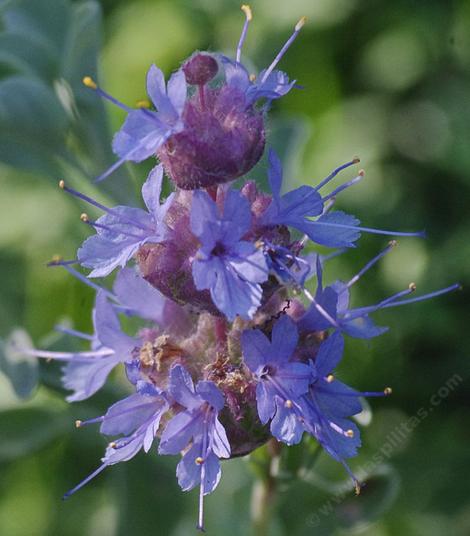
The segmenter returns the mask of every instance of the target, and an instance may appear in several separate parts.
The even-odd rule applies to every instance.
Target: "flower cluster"
[[[425,299],[452,290],[457,285],[417,298],[405,297],[416,289],[414,284],[377,304],[353,308],[349,304],[349,292],[354,283],[396,244],[394,240],[349,281],[323,286],[323,269],[329,258],[355,245],[363,232],[385,235],[419,236],[423,234],[391,232],[361,226],[357,217],[333,209],[337,195],[363,178],[362,171],[327,195],[322,189],[342,171],[358,163],[358,158],[340,166],[316,186],[303,186],[283,194],[282,164],[274,151],[268,150],[268,193],[245,177],[265,152],[266,119],[271,103],[297,86],[276,66],[305,23],[303,18],[272,63],[257,76],[250,75],[241,62],[241,52],[252,16],[248,6],[242,6],[246,19],[234,59],[210,52],[195,52],[166,83],[162,72],[153,64],[147,74],[147,90],[151,106],[132,109],[114,99],[87,76],[85,84],[129,113],[112,146],[120,159],[97,180],[106,178],[123,162],[159,158],[141,189],[145,208],[123,206],[107,207],[61,182],[61,188],[104,212],[94,221],[85,213],[80,218],[96,232],[80,246],[75,261],[53,261],[97,290],[92,335],[59,326],[60,330],[89,342],[90,350],[68,353],[23,349],[34,356],[64,361],[63,380],[71,401],[84,400],[99,391],[114,368],[122,365],[134,393],[112,405],[104,415],[76,425],[99,424],[101,433],[112,437],[99,468],[66,495],[71,495],[107,466],[128,460],[157,442],[160,455],[181,455],[176,474],[183,491],[200,486],[199,528],[203,528],[203,497],[214,490],[221,477],[220,460],[247,454],[273,437],[289,446],[299,442],[304,433],[312,435],[327,452],[347,469],[358,492],[361,486],[346,463],[360,445],[359,431],[349,418],[361,411],[361,397],[390,395],[389,387],[378,392],[359,392],[336,379],[333,374],[343,356],[344,336],[369,339],[387,331],[373,322],[372,312]],[[122,331],[121,315],[140,317],[143,326],[132,336]],[[334,249],[329,256],[303,252],[313,243]],[[174,192],[162,200],[162,183],[165,175],[170,179]],[[117,271],[112,288],[93,281]],[[90,271],[87,278],[72,266],[77,263]],[[239,190],[233,184],[241,176],[244,182]]]

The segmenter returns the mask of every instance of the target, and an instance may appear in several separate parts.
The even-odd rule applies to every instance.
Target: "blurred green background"
[[[269,123],[270,141],[282,154],[289,186],[317,182],[337,165],[358,154],[367,173],[363,182],[341,195],[338,207],[357,215],[367,226],[407,230],[427,228],[427,240],[406,239],[353,289],[354,304],[371,304],[415,281],[421,293],[470,279],[470,1],[374,0],[256,0],[251,3],[254,14],[243,56],[254,73],[268,64],[303,14],[310,20],[280,65],[303,86],[274,104]],[[122,111],[106,106],[79,82],[84,74],[97,76],[108,91],[130,105],[145,96],[144,74],[152,61],[169,74],[195,49],[220,51],[233,55],[243,21],[237,0],[113,0],[74,2],[67,0],[0,0],[0,336],[5,337],[17,326],[25,327],[38,347],[65,348],[72,343],[52,333],[54,324],[64,319],[80,329],[89,330],[93,293],[59,269],[44,266],[55,252],[71,258],[87,231],[77,218],[84,208],[57,188],[59,177],[104,201],[135,201],[149,164],[125,168],[97,190],[89,181],[111,162],[110,136],[123,120]],[[470,442],[468,378],[469,338],[468,290],[421,304],[382,312],[375,317],[392,331],[371,342],[349,341],[339,377],[363,390],[393,386],[394,397],[373,401],[363,416],[363,448],[351,465],[367,482],[363,495],[354,498],[341,468],[308,442],[282,453],[267,535],[302,535],[433,536],[470,534]],[[96,467],[106,444],[96,429],[74,430],[73,421],[101,414],[110,403],[125,395],[126,385],[119,379],[89,401],[68,406],[59,383],[59,368],[53,364],[8,363],[2,355],[0,379],[0,535],[5,536],[188,535],[194,531],[198,492],[182,494],[175,480],[176,458],[139,455],[132,461],[110,468],[65,504],[59,497]],[[250,534],[252,475],[265,471],[266,448],[251,458],[224,462],[222,484],[206,501],[208,534]],[[330,262],[326,278],[350,277],[388,241],[383,237],[363,236],[358,248]],[[263,161],[251,175],[263,176],[267,167]]]

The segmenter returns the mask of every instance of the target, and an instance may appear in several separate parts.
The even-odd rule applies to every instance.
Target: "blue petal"
[[[377,326],[369,316],[362,316],[349,321],[347,320],[341,322],[341,329],[347,334],[352,337],[362,339],[370,339],[378,336],[388,331],[388,327]]]
[[[164,76],[161,70],[154,65],[151,65],[147,74],[147,92],[150,98],[158,110],[158,115],[164,123],[171,124],[177,121],[179,115],[167,94],[165,86]],[[179,100],[177,94],[181,89],[182,83],[180,77],[182,75],[178,75],[174,82],[175,86],[175,96],[179,106]]]
[[[294,408],[286,408],[284,400],[276,396],[276,413],[271,423],[271,432],[275,438],[289,445],[297,444],[301,440],[304,430],[303,426],[299,420]]]
[[[213,452],[209,452],[205,459],[204,464],[204,474],[203,483],[204,495],[211,493],[217,486],[220,481],[221,476],[221,472],[220,463],[218,458]]]
[[[211,251],[215,246],[219,237],[217,230],[214,224],[218,221],[217,208],[215,203],[205,191],[198,191],[193,192],[191,209],[190,224],[192,233],[207,247],[208,251]]]
[[[187,87],[186,78],[184,72],[180,69],[173,74],[170,78],[168,84],[168,96],[176,113],[178,117],[182,115],[184,108],[187,96]]]
[[[170,371],[170,376],[169,380],[168,391],[175,400],[181,405],[189,409],[197,409],[202,403],[202,398],[195,393],[194,385],[190,375],[183,366],[177,364],[172,367]]]
[[[224,262],[221,258],[213,257],[205,261],[194,260],[192,267],[194,281],[197,289],[209,289],[214,303],[221,312],[232,322],[238,314],[244,319],[251,319],[257,310],[261,302],[262,294],[262,290],[259,284],[249,282],[241,278],[238,272],[241,265],[239,262],[233,263],[237,268],[236,270],[231,262]]]
[[[142,197],[147,207],[150,214],[157,220],[159,219],[160,199],[162,187],[163,175],[163,167],[161,164],[154,167],[150,172],[147,179],[142,187]]]
[[[221,229],[223,234],[218,238],[225,246],[231,246],[240,240],[251,228],[251,219],[252,219],[250,206],[248,200],[238,191],[230,189],[226,191],[225,197]]]
[[[131,111],[128,115],[122,127],[114,136],[112,146],[114,153],[124,159],[136,162],[140,162],[155,154],[158,149],[166,140],[171,135],[172,131],[167,125],[162,123],[155,112],[140,109]]]
[[[176,472],[179,485],[183,491],[189,491],[199,484],[201,480],[201,465],[197,464],[195,460],[201,455],[201,448],[199,444],[195,444],[191,448],[182,458],[178,464]]]
[[[307,392],[312,379],[313,371],[310,366],[303,363],[295,362],[290,362],[279,367],[275,375],[276,378],[285,390],[292,394],[294,398],[298,397]]]
[[[112,306],[108,301],[104,292],[100,291],[97,295],[93,318],[96,336],[103,346],[112,349],[115,353],[118,360],[124,361],[130,358],[130,354],[132,350],[137,344],[137,340],[127,335],[121,331],[119,320]]]
[[[229,458],[231,453],[230,444],[227,437],[225,429],[218,419],[217,416],[214,420],[214,425],[211,431],[210,442],[210,447],[215,454],[219,458]]]
[[[201,398],[207,402],[214,408],[219,411],[224,407],[225,401],[222,393],[221,392],[212,381],[199,381],[196,387],[196,392]]]
[[[311,388],[315,394],[315,399],[322,410],[333,417],[349,417],[361,412],[363,408],[360,402],[359,396],[355,390],[336,379],[331,383],[320,381]]]
[[[329,247],[354,247],[354,242],[356,242],[360,236],[360,230],[354,228],[361,223],[358,219],[341,211],[334,211],[321,216],[318,220],[305,222],[299,229],[306,234],[313,241],[319,244]],[[340,228],[335,226],[340,224]],[[342,227],[343,225],[348,227]]]
[[[230,86],[238,89],[244,93],[249,88],[251,84],[249,78],[249,74],[247,70],[239,63],[234,62],[225,56],[221,56],[221,60],[223,64],[224,68],[226,83]]]
[[[268,386],[266,381],[260,381],[257,385],[256,390],[257,408],[259,417],[262,424],[266,424],[273,416],[275,412],[276,408],[275,409],[274,393],[270,387]]]
[[[295,323],[288,315],[283,315],[274,325],[271,338],[272,343],[271,344],[272,348],[270,353],[269,362],[280,364],[282,363],[286,363],[292,355],[297,346],[298,340],[298,331]]]
[[[148,420],[152,415],[165,409],[167,405],[164,399],[160,397],[149,397],[136,393],[114,404],[110,407],[104,417],[100,430],[104,435],[128,435],[134,431]]]
[[[103,357],[91,358],[86,360],[82,359],[75,361],[71,361],[64,367],[63,382],[65,388],[74,391],[74,394],[68,396],[66,400],[70,402],[85,400],[98,391],[104,384],[109,374],[120,361],[116,356],[112,355],[108,357]]]
[[[141,277],[134,269],[124,268],[118,273],[114,283],[113,290],[121,305],[131,310],[131,313],[145,319],[152,320],[158,324],[164,323],[164,311],[167,300],[161,293]]]
[[[269,340],[261,331],[256,329],[257,330],[245,330],[242,334],[241,339],[243,358],[245,363],[253,373],[259,373],[269,359],[271,354],[271,344]]]
[[[280,197],[282,185],[282,166],[279,158],[276,152],[272,148],[269,151],[269,161],[268,178],[275,205],[280,211]]]
[[[257,249],[252,243],[245,241],[240,241],[231,248],[230,252],[226,257],[226,262],[232,266],[242,279],[251,283],[261,283],[267,280],[269,275],[269,271],[265,255],[261,249]]]
[[[306,312],[300,319],[298,323],[298,327],[300,331],[321,331],[332,327],[332,323],[320,312],[313,303]],[[316,301],[328,314],[333,320],[336,320],[337,296],[336,292],[329,287],[326,287],[324,291],[319,295],[316,296]]]
[[[132,459],[142,448],[144,438],[143,434],[139,434],[123,446],[119,448],[115,448],[109,447],[106,450],[105,457],[101,460],[107,465],[112,465]]]
[[[203,420],[204,416],[199,412],[190,413],[188,412],[181,412],[171,419],[167,424],[162,434],[159,447],[159,453],[164,454],[177,454],[187,447],[192,437],[200,432],[203,426]]]
[[[344,340],[340,332],[336,332],[331,335],[321,344],[315,359],[315,364],[318,375],[324,377],[333,372],[342,358],[344,349]]]

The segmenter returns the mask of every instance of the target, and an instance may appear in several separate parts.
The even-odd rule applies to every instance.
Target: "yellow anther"
[[[409,288],[410,291],[414,292],[416,289],[416,285],[413,281],[412,283],[410,283],[408,288]]]
[[[392,394],[392,392],[393,392],[391,387],[386,387],[384,390],[384,394],[387,395],[387,396]]]
[[[202,465],[204,463],[204,459],[202,457],[198,457],[195,459],[195,463],[198,465]]]
[[[80,216],[80,220],[83,222],[88,222],[89,220],[89,218],[87,214],[86,213],[82,213]]]
[[[365,171],[366,170],[363,169],[359,170],[358,175],[362,177],[366,176],[365,175]]]
[[[249,75],[249,79],[252,83],[253,82],[256,80],[256,74],[253,73]]]
[[[246,19],[249,21],[251,21],[253,17],[251,7],[248,5],[245,4],[241,6],[241,10],[245,13]]]
[[[326,378],[326,381],[329,383],[333,382],[335,378],[333,374],[329,374]]]
[[[146,99],[143,99],[136,102],[136,107],[139,108],[143,108],[148,109],[151,107],[151,103]]]
[[[57,263],[63,260],[63,257],[61,255],[57,254],[54,254],[51,260],[52,263]]]
[[[82,424],[82,421],[80,420],[76,420],[75,422],[75,426],[76,428],[80,428]]]
[[[93,79],[89,76],[85,76],[82,80],[83,84],[87,87],[91,88],[92,89],[97,89],[97,85]]]
[[[388,245],[391,247],[396,247],[398,245],[398,241],[396,240],[391,240]]]
[[[295,26],[295,31],[300,31],[300,30],[305,24],[307,20],[307,18],[308,17],[305,16],[301,17]]]
[[[357,156],[355,156],[352,160],[353,163],[356,164],[360,162],[360,158]]]
[[[59,186],[59,188],[64,189],[65,185],[65,184],[64,180],[60,180],[58,184]]]
[[[286,400],[284,404],[287,409],[291,409],[293,407],[293,403],[290,399]]]
[[[355,485],[355,491],[356,495],[360,495],[361,491],[361,486],[359,482],[356,482]]]
[[[354,431],[351,429],[347,430],[346,433],[347,437],[352,438],[354,437]]]
[[[108,446],[113,449],[115,449],[117,446],[116,442],[110,442]]]

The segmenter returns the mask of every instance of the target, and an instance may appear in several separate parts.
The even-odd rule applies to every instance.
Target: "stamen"
[[[249,24],[252,19],[252,13],[251,9],[249,5],[241,5],[241,9],[244,13],[246,18],[244,24],[237,48],[236,53],[236,63],[240,63],[242,48],[245,41]]]
[[[348,229],[355,230],[362,232],[367,232],[372,234],[385,235],[415,237],[425,238],[426,234],[424,230],[415,232],[403,232],[383,230],[365,227],[360,226],[326,222],[318,221],[312,221],[308,223],[313,225],[317,225]]]
[[[99,223],[96,221],[89,220],[87,213],[82,213],[80,216],[81,221],[90,226],[94,228],[100,228],[115,234],[118,235],[123,235],[140,240],[142,240],[143,236],[139,235],[125,231],[121,229],[117,230],[114,229],[110,226]]]
[[[351,320],[363,316],[367,315],[377,310],[384,308],[389,304],[396,301],[396,300],[413,292],[416,290],[416,285],[411,282],[407,289],[402,290],[373,306],[368,306],[349,310],[344,316],[344,320]]]
[[[317,191],[319,190],[334,178],[342,171],[347,168],[360,162],[360,160],[358,157],[354,157],[352,160],[340,166],[335,169],[324,179],[319,183],[319,185],[315,187],[316,192]]]
[[[136,102],[136,107],[142,109],[149,109],[151,108],[151,104],[147,99],[143,99]]]
[[[461,283],[457,283],[446,288],[442,289],[414,298],[398,301],[395,303],[390,303],[383,306],[383,308],[387,308],[394,307],[426,300],[451,292],[455,290],[461,290],[462,288]]]
[[[285,401],[284,405],[287,409],[291,409],[293,406],[293,402],[289,399]]]
[[[94,418],[84,421],[79,420],[75,421],[75,424],[77,428],[78,428],[92,424],[102,423],[104,419],[103,415],[98,417]]]
[[[346,433],[347,437],[352,438],[354,437],[354,431],[351,429],[347,430]]]
[[[94,338],[93,336],[71,328],[69,328],[65,326],[59,325],[57,325],[53,328],[57,331],[64,334],[73,336],[87,340],[93,340]]]
[[[89,76],[85,76],[82,80],[83,84],[87,87],[94,90],[102,97],[108,100],[114,104],[127,112],[133,111],[132,109],[126,105],[122,103],[100,88],[94,80]]]
[[[78,198],[103,211],[114,216],[118,219],[120,219],[123,223],[127,223],[135,227],[139,227],[140,229],[148,231],[150,229],[143,225],[138,222],[127,219],[122,217],[122,215],[118,213],[111,208],[109,208],[88,196],[76,190],[65,185],[64,180],[59,180],[59,187],[71,195]],[[80,216],[84,216],[87,219],[87,215],[85,213]]]
[[[96,476],[104,470],[107,466],[107,464],[103,464],[75,487],[63,495],[62,500],[67,500],[70,496],[83,487]]]
[[[352,186],[362,180],[362,179],[365,175],[365,174],[364,170],[360,170],[357,176],[351,180],[338,187],[329,194],[324,197],[323,196],[323,201],[326,201],[332,198],[334,198],[342,191]]]
[[[393,392],[391,387],[386,387],[384,390],[384,394],[387,396],[391,395],[392,393]]]
[[[202,457],[198,457],[195,459],[195,463],[198,465],[202,465],[204,463],[204,459]]]
[[[366,264],[346,285],[344,290],[351,287],[354,284],[375,264],[392,249],[398,245],[398,243],[396,240],[392,240],[386,248]]]
[[[108,297],[115,301],[118,301],[116,297],[112,292],[101,286],[95,283],[91,280],[73,268],[67,265],[60,263],[62,264],[53,263],[55,264],[49,264],[50,267],[55,266],[63,266],[71,275],[90,287],[97,291],[101,291],[105,293]]]
[[[53,359],[60,361],[71,361],[78,362],[82,360],[86,362],[92,358],[107,357],[112,355],[113,351],[109,349],[93,351],[75,352],[60,352],[40,350],[35,349],[21,348],[21,350],[24,354],[39,358],[43,358],[48,360]]]
[[[334,375],[333,374],[329,374],[326,378],[326,380],[328,383],[332,383],[335,379]]]
[[[90,76],[85,76],[82,81],[85,86],[92,89],[97,89],[97,85],[94,81]]]
[[[286,42],[271,64],[266,70],[261,80],[261,84],[264,83],[277,65],[285,53],[292,44],[296,38],[301,29],[304,25],[306,21],[306,17],[302,17],[295,26],[293,34],[290,37]]]

